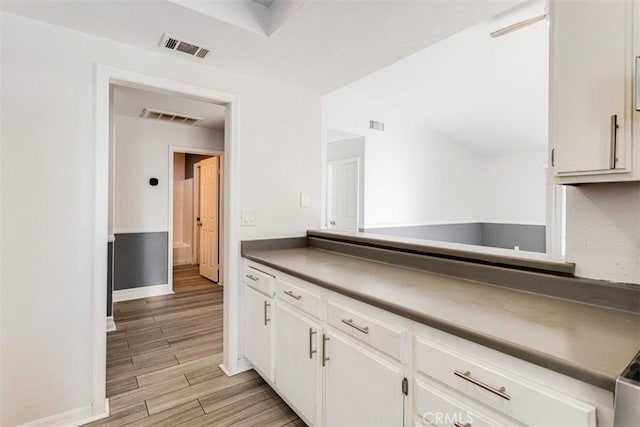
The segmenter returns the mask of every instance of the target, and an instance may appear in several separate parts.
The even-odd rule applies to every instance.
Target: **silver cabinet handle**
[[[322,348],[322,366],[325,367],[326,362],[330,360],[330,358],[328,357],[326,357],[326,342],[330,340],[330,338],[324,334],[323,333]]]
[[[495,388],[488,385],[476,379],[471,377],[470,371],[463,372],[457,371],[459,370],[454,370],[454,374],[459,377],[467,381],[501,397],[506,400],[511,400],[511,397],[504,391],[506,391],[505,387]]]
[[[317,351],[313,349],[313,337],[316,333],[317,332],[312,329],[314,328],[309,328],[309,358],[312,359],[313,359],[313,353],[314,355]]]
[[[352,320],[354,319],[342,319],[342,323],[344,323],[349,326],[365,334],[369,334],[369,328],[368,326],[364,326],[364,327],[357,324]]]
[[[617,123],[617,115],[615,114],[611,116],[610,133],[611,131],[610,140],[610,150],[611,148],[610,157],[610,169],[616,169],[617,136],[617,129],[620,127]]]
[[[247,274],[246,277],[253,281],[259,281],[259,278],[256,277],[251,274]]]
[[[464,423],[464,424],[459,422],[455,422],[454,425],[454,427],[470,427],[473,425],[470,423]]]
[[[268,311],[270,307],[270,303],[268,301],[264,301],[264,323],[265,327],[267,325],[269,321],[271,321],[270,317],[268,317]]]
[[[284,295],[285,294],[297,300],[300,300],[302,297],[302,295],[296,295],[291,291],[284,291]]]

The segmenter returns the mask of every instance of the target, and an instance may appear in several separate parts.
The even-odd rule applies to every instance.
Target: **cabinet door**
[[[381,357],[351,341],[336,334],[327,334],[328,340],[325,344],[325,367],[325,425],[330,426],[368,427],[375,426],[403,426],[404,396],[402,391],[403,369],[385,360]]]
[[[551,163],[555,177],[600,174],[629,171],[628,149],[631,143],[633,45],[633,6],[631,1],[617,1],[603,0],[581,1],[556,0],[550,3],[550,71],[550,133]],[[614,129],[613,115],[617,120],[618,129]]]
[[[278,356],[276,360],[276,386],[292,405],[314,425],[319,424],[318,419],[321,391],[319,353],[318,349],[320,328],[317,324],[296,313],[284,304],[279,302],[276,309],[277,320],[275,335],[275,345],[278,350]]]
[[[271,317],[272,309],[272,299],[267,297],[260,293],[249,287],[245,286],[245,328],[244,341],[245,357],[253,364],[254,368],[271,380],[273,379],[272,364],[272,321]]]

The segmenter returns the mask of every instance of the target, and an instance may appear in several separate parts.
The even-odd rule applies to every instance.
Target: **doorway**
[[[225,106],[224,138],[225,152],[224,184],[225,200],[222,221],[225,232],[222,239],[225,254],[231,254],[224,258],[224,283],[236,283],[239,275],[239,247],[240,209],[235,191],[238,180],[238,142],[239,114],[235,95],[204,87],[113,67],[97,65],[95,77],[95,114],[96,120],[95,133],[95,184],[93,270],[93,302],[94,322],[93,345],[94,365],[92,382],[93,386],[92,413],[96,416],[104,414],[107,408],[105,397],[106,374],[105,370],[106,360],[105,324],[107,301],[107,284],[105,278],[107,274],[108,241],[113,232],[109,216],[111,199],[109,190],[110,178],[110,158],[112,154],[110,142],[112,136],[111,85],[115,84],[127,87],[150,90]],[[238,323],[238,287],[224,286],[223,291],[224,308],[223,321],[223,360],[220,366],[227,375],[233,375],[250,368],[249,364],[239,356]]]
[[[223,282],[223,225],[222,221],[224,208],[223,199],[224,188],[223,175],[224,154],[219,151],[196,150],[172,146],[173,161],[172,220],[172,253],[169,258],[173,267],[187,265],[197,265],[200,275],[222,286]]]

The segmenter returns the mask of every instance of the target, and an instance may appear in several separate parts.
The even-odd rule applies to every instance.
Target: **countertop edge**
[[[457,336],[487,347],[559,373],[612,392],[615,390],[616,379],[599,372],[592,371],[546,353],[537,352],[525,347],[508,342],[493,336],[487,335],[452,324],[435,317],[425,315],[368,295],[351,291],[345,288],[285,267],[250,253],[250,251],[246,251],[241,255],[250,260],[262,264],[298,278],[346,296],[377,307],[417,322]]]
[[[444,245],[434,241],[425,240],[419,243],[406,239],[371,233],[350,233],[327,230],[307,230],[307,237],[325,238],[337,241],[357,242],[361,244],[372,244],[378,247],[384,247],[399,250],[407,250],[431,256],[448,256],[471,262],[483,262],[491,264],[508,266],[512,268],[520,268],[531,269],[546,273],[571,275],[575,274],[575,264],[571,262],[531,258],[520,256],[483,252],[479,247],[475,250],[463,247],[469,245],[459,244],[450,244]],[[450,247],[456,245],[460,247]]]

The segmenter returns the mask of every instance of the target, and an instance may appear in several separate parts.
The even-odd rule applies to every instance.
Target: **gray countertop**
[[[640,315],[506,288],[468,280],[400,267],[313,248],[312,247],[275,250],[252,250],[243,254],[247,258],[324,287],[422,323],[445,331],[611,391],[615,389],[615,381],[640,348]]]

